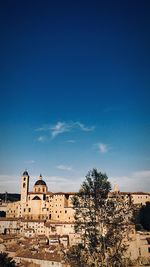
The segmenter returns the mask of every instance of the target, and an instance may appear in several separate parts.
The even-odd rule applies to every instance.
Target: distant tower
[[[29,188],[29,175],[27,171],[24,171],[23,175],[22,176],[21,191],[21,200],[23,203],[27,201],[27,199]]]
[[[117,183],[115,183],[114,186],[114,191],[115,193],[119,193],[119,187]]]
[[[5,203],[7,203],[7,194],[9,193],[5,192]]]

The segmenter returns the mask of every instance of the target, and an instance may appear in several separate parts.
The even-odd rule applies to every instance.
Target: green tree
[[[16,267],[15,262],[11,257],[10,256],[9,258],[7,253],[0,253],[0,267]]]
[[[148,202],[147,201],[146,206],[142,206],[139,212],[139,220],[141,225],[142,225],[145,230],[150,231],[150,202]]]
[[[71,266],[74,266],[74,256],[77,256],[81,263],[81,264],[77,266],[102,267],[108,266],[119,267],[128,266],[124,255],[127,248],[127,241],[130,228],[130,219],[132,215],[130,198],[124,198],[118,193],[110,193],[111,185],[106,174],[99,172],[95,169],[94,169],[88,173],[85,180],[82,185],[78,194],[74,196],[72,200],[75,211],[75,232],[80,234],[81,238],[81,244],[76,245],[73,249],[67,252],[66,257]]]

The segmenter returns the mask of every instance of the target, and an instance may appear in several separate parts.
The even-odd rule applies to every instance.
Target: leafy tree
[[[10,256],[9,258],[7,253],[0,253],[0,267],[16,267],[15,262],[11,257]]]
[[[140,223],[143,227],[145,230],[150,231],[150,202],[148,202],[147,201],[146,206],[142,206],[139,212],[139,217]]]
[[[80,234],[81,238],[81,244],[76,245],[67,252],[66,257],[71,266],[96,267],[103,267],[107,266],[112,267],[119,267],[128,266],[124,255],[127,248],[127,241],[129,237],[128,235],[130,230],[130,219],[132,215],[130,198],[125,199],[118,193],[110,193],[111,185],[106,174],[99,172],[95,169],[94,169],[88,173],[84,181],[78,194],[74,196],[72,200],[75,211],[75,232]],[[80,260],[80,264],[75,265],[75,256]]]

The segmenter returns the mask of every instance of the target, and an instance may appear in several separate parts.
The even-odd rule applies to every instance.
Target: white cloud
[[[76,141],[74,140],[68,140],[65,142],[70,143],[76,143]]]
[[[94,131],[95,127],[94,126],[88,127],[83,124],[83,123],[76,121],[78,122],[63,122],[59,121],[54,125],[45,125],[42,127],[36,129],[36,131],[46,131],[51,134],[52,139],[61,134],[68,132],[70,132],[76,129],[86,132]],[[39,137],[40,139],[42,138],[40,137]],[[42,140],[37,140],[40,141]]]
[[[33,160],[25,160],[24,163],[27,164],[34,164],[36,162]]]
[[[109,149],[108,145],[103,143],[98,143],[97,146],[99,150],[100,153],[107,153]]]
[[[133,173],[133,177],[136,178],[148,178],[149,180],[150,176],[150,170],[143,170],[141,171],[137,171]]]
[[[126,176],[123,176],[109,177],[109,179],[112,184],[112,186],[117,183],[119,187],[120,191],[133,192],[150,192],[150,170],[142,170],[138,171],[135,171]],[[79,174],[80,175],[70,177],[54,176],[44,175],[43,179],[47,183],[48,187],[48,190],[52,192],[57,192],[59,191],[64,192],[73,191],[71,192],[76,192],[79,190],[80,186],[85,179],[85,177],[84,177]],[[19,175],[14,175],[0,174],[0,192],[4,193],[6,191],[10,193],[20,193],[21,183],[21,174]],[[31,192],[33,190],[33,186],[38,176],[37,174],[33,174],[30,178],[30,188]],[[66,166],[69,167],[71,166]]]
[[[89,132],[90,131],[94,131],[95,127],[96,126],[88,127],[86,126],[80,122],[75,122],[74,124],[75,128],[77,126],[78,127],[83,131]]]
[[[63,165],[59,165],[58,164],[57,169],[61,170],[70,171],[72,170],[72,166]]]
[[[78,192],[81,184],[83,183],[84,177],[74,177],[71,181],[71,179],[58,176],[49,176],[48,178],[47,176],[46,182],[48,186],[49,191],[54,192]]]
[[[118,184],[121,191],[136,192],[136,191],[138,192],[142,191],[145,192],[149,192],[150,190],[150,170],[140,170],[142,171],[137,171],[133,172],[127,176],[113,177],[110,178],[110,179],[112,183],[113,184],[117,183]]]
[[[71,125],[64,122],[57,122],[56,125],[52,126],[51,128],[51,132],[52,138],[54,138],[58,135],[63,133],[66,132],[70,131],[72,127]]]
[[[94,126],[90,127],[85,126],[85,125],[80,122],[69,122],[71,123],[65,122],[57,122],[56,125],[52,126],[51,128],[51,132],[52,138],[53,138],[60,134],[67,132],[69,132],[76,128],[82,130],[80,131],[85,131],[87,132],[92,131],[96,128]]]
[[[39,136],[37,139],[38,142],[44,143],[47,139],[47,137],[45,136]]]
[[[21,180],[19,180],[18,176],[13,175],[1,174],[0,175],[0,192],[2,193],[6,192],[11,193],[19,193],[18,190],[20,183]]]

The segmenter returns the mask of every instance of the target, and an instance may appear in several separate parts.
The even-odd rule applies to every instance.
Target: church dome
[[[44,182],[42,176],[40,173],[39,179],[36,181],[35,186],[37,186],[41,185],[42,186],[46,186],[45,180]]]
[[[46,185],[45,181],[41,180],[37,180],[35,184],[35,186],[38,185],[42,185],[46,186]]]

